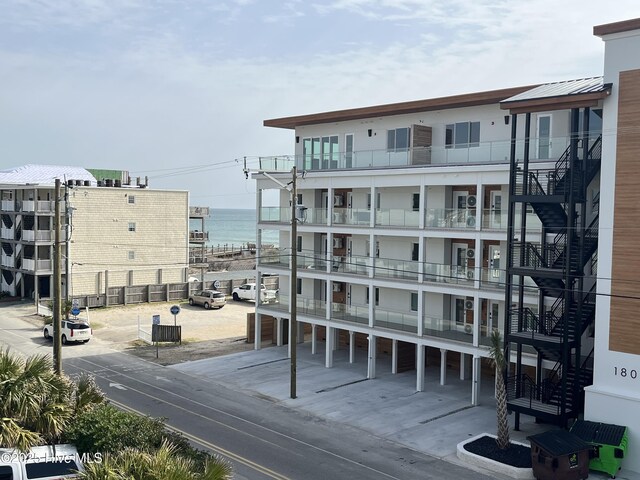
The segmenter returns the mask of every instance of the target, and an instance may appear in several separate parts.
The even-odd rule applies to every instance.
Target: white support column
[[[355,361],[355,332],[353,331],[349,331],[349,363],[353,364]]]
[[[311,344],[312,351],[312,355],[315,355],[317,352],[317,326],[316,324],[312,324],[312,340],[311,338],[312,346]]]
[[[420,200],[419,211],[419,229],[422,230],[425,228],[425,215],[426,197],[427,187],[421,183],[419,191]]]
[[[421,337],[423,336],[424,320],[423,322],[424,316],[425,307],[424,296],[424,292],[418,289],[418,293],[417,326],[417,335]],[[420,264],[422,269],[422,261]],[[422,278],[422,275],[419,276]]]
[[[334,331],[333,350],[335,351],[339,349],[339,333],[340,333],[339,329],[335,328],[334,327]]]
[[[305,324],[299,321],[298,320],[297,338],[298,336],[297,341],[299,343],[304,343],[304,326]]]
[[[369,342],[368,349],[368,371],[367,378],[372,379],[376,377],[376,343],[377,337],[370,334],[368,338]]]
[[[376,191],[375,187],[372,186],[370,190],[371,199],[370,212],[371,212],[370,219],[370,227],[373,228],[375,227],[375,217],[377,205],[376,204]]]
[[[447,350],[445,349],[440,349],[441,354],[440,367],[440,385],[442,386],[446,385],[446,381],[447,359]]]
[[[334,336],[334,328],[330,327],[326,327],[326,331],[325,333],[326,339],[325,362],[325,368],[333,368],[333,362],[334,352],[333,348]]]
[[[424,391],[425,365],[425,347],[417,343],[416,348],[416,391],[420,392]]]
[[[283,344],[283,333],[282,329],[283,319],[279,317],[280,318],[276,318],[276,345],[278,346],[282,346]]]
[[[260,350],[261,346],[261,316],[260,312],[255,314],[254,323],[254,349],[256,350]]]
[[[478,406],[480,403],[479,399],[481,383],[481,357],[473,354],[472,367],[472,383],[471,402],[473,406]]]
[[[485,191],[484,185],[480,180],[477,185],[476,194],[476,200],[477,198],[476,207],[476,230],[480,230],[482,226],[483,222],[483,209],[484,189]]]
[[[460,352],[460,380],[465,380],[466,378],[466,358],[467,356],[462,352]]]
[[[392,364],[391,368],[392,370],[391,374],[397,374],[397,367],[398,345],[398,340],[394,339],[392,341]]]
[[[479,295],[476,293],[473,300],[474,301],[473,320],[473,346],[479,346],[480,330],[480,317],[481,307]]]

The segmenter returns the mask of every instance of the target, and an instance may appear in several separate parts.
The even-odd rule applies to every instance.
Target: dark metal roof
[[[566,81],[550,83],[541,85],[503,100],[501,103],[505,103],[516,102],[547,98],[554,98],[566,96],[602,92],[608,90],[611,85],[603,83],[603,77],[593,77]]]

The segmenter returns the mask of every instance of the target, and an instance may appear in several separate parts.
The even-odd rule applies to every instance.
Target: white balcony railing
[[[9,267],[14,267],[15,265],[15,256],[13,255],[5,255],[4,252],[1,256],[1,260],[0,261],[2,265],[2,266]]]
[[[14,234],[13,229],[8,229],[3,227],[3,228],[0,229],[0,238],[10,240],[14,238]]]
[[[14,211],[14,207],[15,205],[13,200],[2,200],[1,202],[2,210],[6,212]]]
[[[25,270],[31,271],[35,271],[35,260],[33,259],[23,258],[22,263],[22,268]]]

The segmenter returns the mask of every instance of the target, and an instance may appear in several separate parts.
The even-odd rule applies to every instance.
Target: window
[[[419,259],[419,243],[413,243],[412,246],[412,261],[418,261]]]
[[[302,205],[303,203],[303,195],[300,193],[298,193],[297,196],[297,205]]]
[[[128,273],[128,285],[126,286],[133,286],[134,282],[134,272],[133,270],[129,270]]]
[[[302,236],[298,236],[297,239],[297,252],[302,252]]]
[[[307,138],[303,139],[303,170],[313,170],[334,168],[338,168],[339,155],[338,136],[334,136]]]
[[[415,212],[419,211],[420,207],[420,194],[418,193],[413,193],[412,196],[412,210]]]
[[[465,303],[465,298],[455,298],[455,318],[456,324],[461,325],[465,323],[466,316]]]
[[[131,232],[135,232],[136,230],[136,223],[134,222],[129,222],[128,225],[128,231]]]
[[[381,194],[379,191],[376,196],[376,203],[377,201],[375,208],[380,211],[381,205]],[[372,198],[370,193],[368,193],[367,196],[367,210],[371,210],[371,206]]]
[[[301,278],[297,278],[296,281],[296,291],[298,295],[301,295],[302,293],[302,280]]]
[[[128,259],[131,260],[135,260],[135,252],[133,251],[128,251]]]
[[[375,288],[375,306],[379,306],[379,288]],[[369,292],[370,288],[367,288],[366,291],[366,304],[369,304],[370,293]]]
[[[135,204],[135,196],[133,195],[129,195],[128,198],[128,203],[131,204]]]
[[[418,311],[418,293],[414,292],[412,292],[411,295],[411,311]]]
[[[461,123],[450,124],[446,125],[445,136],[445,144],[446,148],[461,148],[478,147],[480,138],[480,122],[459,122]]]
[[[388,130],[387,149],[390,152],[399,152],[408,150],[409,146],[410,128],[407,127],[403,128],[399,128],[392,130]]]

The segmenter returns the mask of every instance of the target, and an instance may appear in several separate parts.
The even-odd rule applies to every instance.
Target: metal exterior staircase
[[[523,233],[518,240],[511,238],[507,271],[508,293],[524,287],[513,283],[513,276],[529,276],[540,289],[539,312],[519,303],[507,311],[506,345],[519,345],[516,364],[516,374],[507,377],[508,406],[510,410],[562,425],[583,411],[583,388],[591,384],[593,373],[589,361],[580,361],[581,343],[587,328],[595,321],[595,282],[590,290],[585,292],[585,268],[597,253],[599,224],[597,212],[587,226],[585,203],[587,199],[587,189],[599,171],[601,160],[601,136],[596,139],[586,153],[575,129],[571,143],[555,164],[554,169],[529,171],[527,167],[514,171],[512,162],[511,209],[529,204],[540,219],[544,232],[539,243],[528,241],[528,235]],[[534,347],[538,357],[537,378],[533,378],[523,370],[521,350],[523,345]],[[555,368],[543,378],[542,369],[543,361],[555,362]],[[519,225],[526,232],[526,226]]]

